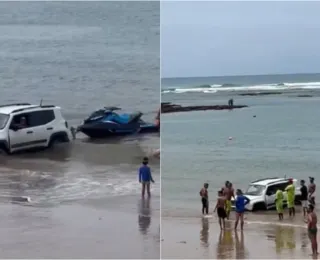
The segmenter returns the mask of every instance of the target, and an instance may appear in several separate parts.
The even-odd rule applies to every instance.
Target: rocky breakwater
[[[161,103],[161,113],[166,113],[185,112],[196,111],[215,110],[225,110],[238,109],[247,107],[249,106],[243,105],[235,105],[231,106],[227,105],[211,105],[191,106],[183,106],[167,102],[165,103]]]

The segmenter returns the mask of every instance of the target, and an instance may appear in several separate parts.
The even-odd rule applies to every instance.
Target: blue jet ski
[[[121,109],[117,107],[103,107],[105,108],[94,111],[87,119],[85,119],[82,125],[78,127],[78,131],[79,131],[92,138],[103,138],[115,136],[122,136],[129,135],[137,133],[152,133],[159,132],[159,127],[154,124],[145,122],[141,118],[142,114],[141,112],[137,112],[130,114],[119,114],[114,111],[121,110]]]

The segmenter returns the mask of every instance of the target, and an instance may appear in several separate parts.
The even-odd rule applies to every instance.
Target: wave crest
[[[308,82],[292,83],[288,83],[284,82],[284,83],[257,84],[255,85],[239,85],[231,83],[207,85],[207,84],[190,87],[172,88],[162,89],[162,93],[166,94],[167,93],[173,93],[177,94],[186,93],[214,93],[222,91],[237,91],[241,92],[250,91],[266,91],[289,90],[313,90],[320,89],[320,82]]]

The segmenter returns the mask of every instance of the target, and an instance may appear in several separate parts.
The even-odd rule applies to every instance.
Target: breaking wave
[[[171,93],[179,94],[184,93],[214,93],[222,91],[228,92],[235,91],[242,91],[240,92],[249,91],[266,91],[289,90],[315,90],[320,89],[320,82],[302,82],[300,83],[282,83],[268,84],[246,85],[240,85],[227,83],[219,85],[220,84],[206,85],[202,85],[191,87],[190,88],[186,87],[167,88],[162,90],[162,94]]]

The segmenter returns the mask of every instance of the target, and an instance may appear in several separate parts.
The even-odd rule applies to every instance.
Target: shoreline
[[[161,239],[162,243],[162,258],[167,259],[171,258],[184,259],[207,259],[211,258],[220,259],[228,259],[271,258],[276,259],[301,258],[305,259],[310,257],[311,249],[306,227],[301,218],[297,215],[295,221],[286,220],[279,223],[272,215],[272,221],[256,221],[254,216],[250,214],[246,214],[245,225],[242,233],[239,228],[236,232],[233,227],[234,223],[234,216],[232,215],[230,221],[226,221],[226,230],[221,231],[218,222],[218,218],[214,215],[210,218],[196,217],[198,218],[182,218],[162,217],[161,222],[162,235]]]

